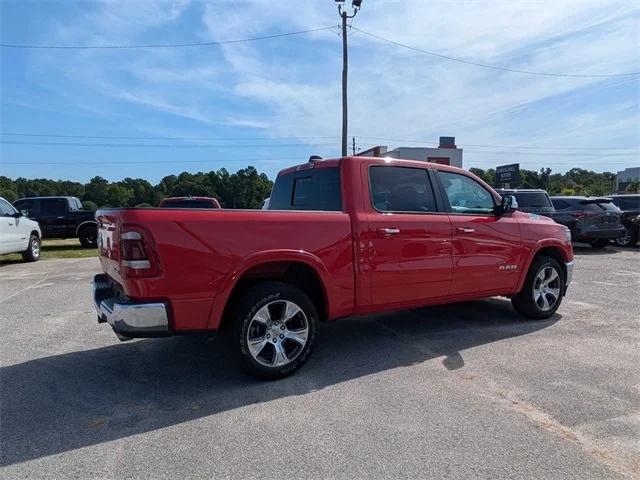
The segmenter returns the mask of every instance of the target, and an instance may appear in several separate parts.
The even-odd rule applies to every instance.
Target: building
[[[455,137],[440,137],[438,147],[400,147],[390,150],[385,146],[377,146],[357,154],[359,156],[394,158],[425,161],[441,164],[450,165],[461,168],[463,164],[463,149],[457,147],[455,143]]]
[[[632,167],[630,168],[626,168],[625,170],[617,172],[616,177],[616,193],[624,193],[627,186],[632,182],[636,182],[640,181],[640,167]]]

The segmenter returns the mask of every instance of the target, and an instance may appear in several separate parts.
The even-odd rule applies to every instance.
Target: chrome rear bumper
[[[161,302],[147,303],[137,303],[116,298],[113,292],[112,285],[107,275],[99,274],[94,277],[93,288],[94,303],[98,317],[98,323],[109,323],[120,340],[135,338],[170,336],[167,305]]]

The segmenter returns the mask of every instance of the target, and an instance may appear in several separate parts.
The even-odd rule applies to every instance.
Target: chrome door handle
[[[476,229],[472,228],[459,227],[455,230],[459,233],[466,234],[470,234],[475,232],[475,230]]]
[[[377,230],[378,233],[382,235],[393,235],[398,234],[400,233],[400,229],[396,228],[381,228]]]
[[[11,226],[15,224],[13,222],[9,222],[8,225]]]

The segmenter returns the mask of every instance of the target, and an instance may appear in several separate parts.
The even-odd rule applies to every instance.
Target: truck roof
[[[374,157],[358,156],[348,156],[339,158],[311,160],[305,163],[285,168],[278,173],[278,176],[313,168],[326,168],[335,167],[346,161],[353,161],[374,160],[378,161],[383,160],[387,160],[391,163],[396,161],[409,162],[414,164],[417,166],[422,166],[426,163],[430,166],[445,171],[471,173],[463,169],[448,165],[443,165],[425,161],[397,158]]]
[[[31,197],[24,197],[16,200],[14,201],[25,200],[48,199],[78,199],[78,197],[70,196],[33,196]]]

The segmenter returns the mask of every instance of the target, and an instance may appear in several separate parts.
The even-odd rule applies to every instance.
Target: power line
[[[50,146],[90,147],[121,148],[191,148],[196,149],[200,148],[204,149],[211,148],[215,149],[236,148],[262,148],[303,147],[334,146],[334,143],[316,143],[312,144],[304,143],[276,144],[231,144],[221,145],[199,144],[161,144],[107,143],[90,143],[68,142],[35,142],[9,141],[1,140],[0,144],[13,145]]]
[[[480,144],[470,144],[464,143],[463,148],[469,146],[473,147],[492,148],[515,149],[551,150],[592,150],[596,151],[605,150],[629,150],[640,149],[640,146],[620,147],[587,147],[565,146],[542,146],[520,145],[502,145]],[[400,142],[424,144],[424,140],[415,140],[391,138],[371,136],[364,136],[356,135],[356,137],[366,139],[380,140],[392,142]],[[438,148],[436,145],[429,148]]]
[[[9,136],[32,137],[66,138],[73,139],[98,139],[121,140],[161,140],[216,141],[260,140],[291,140],[314,139],[334,139],[338,136],[322,136],[304,137],[300,136],[282,137],[267,137],[263,136],[255,137],[177,137],[147,136],[109,136],[87,135],[77,135],[55,134],[34,133],[0,132],[0,135]]]
[[[321,27],[317,28],[256,37],[228,40],[204,42],[183,43],[169,44],[148,44],[126,45],[46,45],[20,44],[0,44],[0,47],[19,49],[138,49],[161,48],[170,48],[193,47],[212,46],[228,44],[252,42],[305,34],[327,30],[335,28],[335,24],[331,26]]]
[[[264,162],[262,161],[272,162],[296,160],[300,161],[305,159],[298,156],[294,157],[265,158],[237,159],[226,159],[222,160],[218,159],[204,160],[173,160],[133,161],[121,161],[95,162],[84,161],[78,162],[56,162],[52,161],[38,162],[3,162],[4,165],[49,165],[64,166],[89,165],[98,167],[101,166],[107,166],[113,164],[127,165],[150,164],[171,164],[175,165],[188,164],[202,164],[236,162]]]
[[[466,60],[461,58],[453,57],[422,49],[404,44],[360,29],[356,27],[352,27],[352,29],[370,37],[413,51],[424,54],[444,59],[474,66],[515,73],[541,76],[562,77],[591,78],[605,78],[614,77],[633,76],[640,75],[640,72],[633,72],[610,74],[572,74],[545,72],[538,72],[525,70],[515,69]]]

